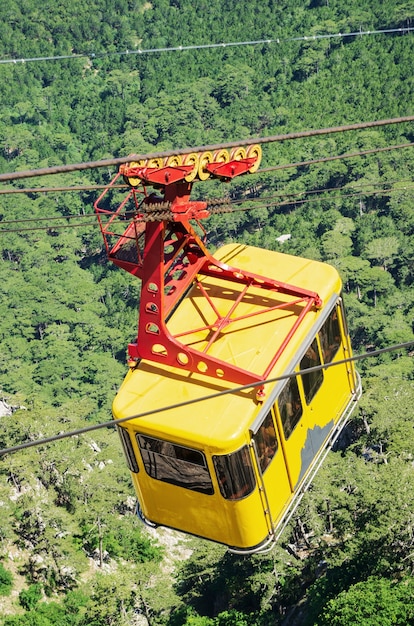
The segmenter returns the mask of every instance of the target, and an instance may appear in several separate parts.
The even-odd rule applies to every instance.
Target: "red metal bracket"
[[[164,186],[179,182],[185,180],[185,177],[189,175],[194,168],[190,165],[182,165],[180,166],[166,166],[158,168],[144,167],[122,167],[120,171],[128,178],[137,178],[148,184],[152,184]]]
[[[249,172],[256,162],[256,158],[248,158],[237,160],[232,160],[226,163],[217,162],[213,162],[206,165],[205,169],[215,176],[224,179],[231,179],[236,176]]]
[[[142,359],[164,364],[179,369],[242,385],[264,381],[308,312],[314,307],[319,308],[322,304],[318,294],[228,265],[214,258],[207,250],[205,232],[198,220],[209,216],[206,203],[190,201],[192,183],[185,180],[190,166],[169,166],[157,168],[135,166],[123,168],[94,204],[109,259],[116,264],[142,280],[142,285],[137,340],[128,346],[130,367]],[[289,333],[263,372],[248,371],[213,356],[209,350],[226,327],[249,317],[259,316],[283,308],[294,308],[300,311]],[[174,335],[168,328],[168,317],[191,286],[195,287],[205,299],[214,315],[214,321],[198,328],[190,328],[184,333]],[[120,174],[163,187],[163,196],[148,195],[145,189],[132,189],[114,212],[101,207]],[[230,303],[229,309],[224,315],[219,313],[203,283],[202,276],[209,276],[241,286],[234,290],[237,295]],[[213,162],[205,164],[205,169],[222,179],[231,178],[252,169],[252,158],[244,158],[225,162]],[[238,314],[238,306],[247,299],[252,288],[263,291],[263,305],[259,311],[246,315]],[[202,351],[191,347],[191,335],[201,334],[207,338]],[[288,295],[269,307],[269,292]],[[157,217],[166,205],[170,213],[168,219]],[[127,216],[130,223],[117,232]],[[151,210],[155,209],[153,221],[148,221]],[[193,227],[189,220],[197,221]]]

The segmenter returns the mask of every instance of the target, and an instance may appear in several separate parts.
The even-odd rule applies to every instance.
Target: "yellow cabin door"
[[[296,376],[288,379],[281,391],[274,407],[278,429],[280,434],[281,444],[286,462],[287,474],[289,479],[291,490],[295,491],[309,467],[314,457],[314,450],[310,436],[309,438],[307,409],[300,395],[298,382]]]
[[[321,347],[325,358],[324,342],[322,336],[323,328],[319,336],[315,337],[300,361],[298,368],[302,373],[296,377],[290,378],[283,387],[278,397],[275,409],[292,489],[296,490],[327,441],[351,395],[346,368],[342,366],[325,370],[322,368]],[[339,341],[336,348],[338,355],[339,345]]]
[[[275,420],[274,410],[270,410],[262,422],[254,432],[252,437],[253,447],[255,452],[257,477],[258,483],[262,488],[261,492],[263,511],[267,521],[270,533],[274,532],[275,527],[285,511],[291,499],[292,491],[287,471],[284,454]]]
[[[316,403],[314,409],[318,416],[319,424],[326,424],[332,420],[336,425],[348,405],[355,395],[355,376],[352,364],[349,363],[323,369],[324,383],[324,390],[321,400],[322,404],[318,404],[318,393],[315,399]],[[324,364],[330,365],[336,361],[345,359],[351,355],[350,342],[346,331],[344,313],[339,303],[330,313],[318,334],[320,350]]]

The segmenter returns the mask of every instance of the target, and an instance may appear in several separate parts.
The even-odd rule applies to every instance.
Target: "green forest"
[[[239,558],[215,544],[163,529],[149,531],[135,515],[135,495],[116,431],[110,426],[0,456],[0,626],[385,626],[414,624],[414,346],[359,360],[357,367],[362,379],[363,395],[336,449],[330,453],[280,540],[269,554]],[[0,174],[267,137],[414,115],[414,0],[198,0],[71,0],[12,0],[0,4]],[[136,334],[140,282],[108,262],[92,204],[117,172],[116,167],[107,166],[18,179],[0,184],[0,349],[0,450],[111,421],[111,402],[127,371],[126,347]],[[212,180],[194,183],[194,199],[226,199],[237,210],[205,220],[210,249],[235,241],[328,262],[340,270],[354,353],[363,354],[414,340],[414,122],[397,123],[264,144],[260,171],[225,184]]]

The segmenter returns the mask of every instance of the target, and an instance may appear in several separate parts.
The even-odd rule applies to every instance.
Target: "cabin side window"
[[[255,480],[249,450],[246,446],[236,452],[227,455],[213,456],[213,460],[221,492],[224,498],[232,500],[237,500],[245,497],[251,493],[255,487]]]
[[[198,450],[192,449],[166,441],[153,438],[145,435],[137,434],[136,436],[145,469],[148,475],[155,479],[202,493],[210,495],[214,492],[211,479],[204,454]]]
[[[323,380],[323,371],[322,369],[311,372],[305,373],[301,375],[305,395],[306,403],[309,405],[318,390],[322,384]],[[321,365],[321,362],[319,350],[316,338],[315,338],[302,359],[300,363],[300,369],[303,370]]]
[[[296,377],[292,377],[287,381],[278,398],[278,405],[285,437],[286,441],[288,439],[298,423],[303,414],[303,410]]]
[[[278,448],[277,438],[271,412],[269,412],[258,430],[253,437],[258,456],[259,465],[262,473],[264,473],[267,468],[270,464],[276,453]]]
[[[127,464],[131,472],[138,473],[139,470],[135,454],[130,436],[129,431],[123,427],[117,426],[117,429],[119,434]]]
[[[338,312],[335,307],[322,327],[319,333],[324,363],[330,363],[338,351],[341,344],[341,335],[338,317]]]

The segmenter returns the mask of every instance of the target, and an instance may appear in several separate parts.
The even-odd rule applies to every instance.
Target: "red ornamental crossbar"
[[[190,166],[168,165],[155,168],[136,163],[124,166],[94,205],[109,259],[142,280],[137,340],[128,346],[129,365],[133,367],[142,359],[242,385],[262,382],[268,377],[276,362],[306,315],[311,309],[322,305],[318,294],[228,265],[214,258],[205,247],[205,232],[198,220],[209,216],[206,203],[190,201],[192,182],[187,182],[186,177],[191,176]],[[236,322],[280,309],[297,307],[300,311],[291,329],[263,372],[252,372],[217,358],[208,351],[225,329]],[[173,335],[168,328],[167,319],[185,293],[193,285],[205,299],[213,314],[213,322],[197,328],[190,328],[184,333]],[[235,290],[236,295],[225,314],[220,314],[201,280],[201,276],[209,276],[242,286]],[[259,311],[243,315],[238,314],[238,308],[252,288],[268,292],[285,294],[291,297],[272,306],[263,306]],[[211,175],[226,179],[247,172],[255,165],[251,157],[225,162],[206,161],[204,167]],[[107,195],[121,174],[134,187],[114,212],[102,207]],[[200,332],[207,338],[202,352],[185,343],[184,338]],[[145,187],[136,189],[139,180],[162,188],[163,196],[148,195]],[[167,201],[169,213],[168,219],[160,218]],[[122,233],[117,232],[126,218],[130,221]],[[155,216],[153,221],[147,221],[152,210]],[[189,220],[196,220],[194,227]]]

